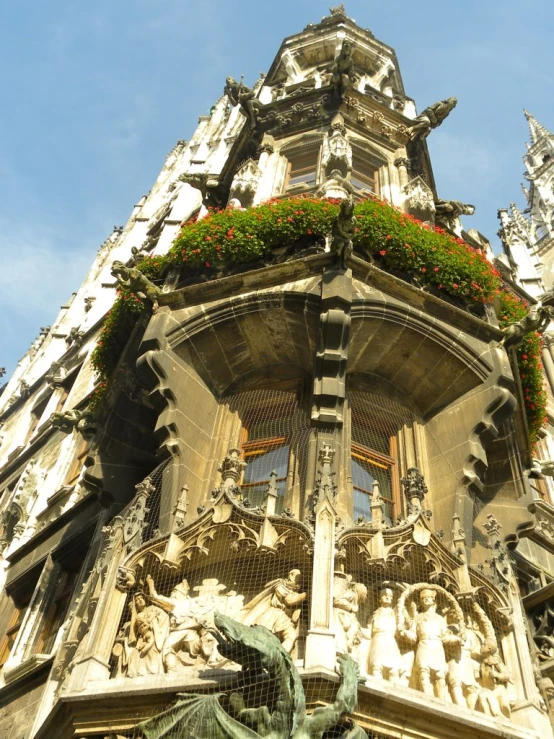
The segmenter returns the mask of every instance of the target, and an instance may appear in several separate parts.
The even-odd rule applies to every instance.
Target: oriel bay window
[[[317,168],[319,153],[319,144],[315,144],[311,143],[288,150],[284,153],[288,160],[288,165],[287,174],[285,182],[286,187],[290,187],[302,184],[310,186],[315,186],[317,177]]]
[[[351,417],[351,457],[352,507],[354,520],[371,520],[371,499],[374,483],[378,483],[380,496],[382,500],[384,518],[390,523],[403,512],[400,478],[406,467],[416,465],[413,437],[414,417],[411,411],[397,402],[383,396],[359,391],[351,391],[348,395]]]

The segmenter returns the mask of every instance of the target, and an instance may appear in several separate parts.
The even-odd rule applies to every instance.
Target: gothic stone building
[[[438,198],[425,139],[456,104],[451,98],[420,113],[405,92],[395,51],[349,19],[340,5],[323,20],[284,40],[267,75],[250,90],[232,79],[190,140],[176,143],[149,194],[136,204],[126,225],[115,229],[102,245],[82,286],[24,356],[0,397],[0,522],[2,596],[0,602],[0,735],[13,739],[181,737],[387,737],[548,739],[552,733],[554,524],[547,435],[534,462],[513,354],[506,350],[492,305],[470,309],[352,249],[351,205],[376,196],[431,226],[436,221],[475,250],[487,251],[486,238],[464,230],[458,216],[471,208]],[[206,275],[172,264],[155,287],[134,267],[144,255],[166,255],[183,225],[214,217],[207,206],[227,207],[247,216],[269,200],[285,203],[295,195],[343,203],[325,238],[276,244],[267,258]],[[515,280],[513,264],[500,264],[507,284],[532,301],[552,282],[539,283],[538,257],[553,235],[543,204],[552,201],[543,184],[553,140],[532,122],[530,207],[543,215],[525,275]],[[92,355],[120,280],[147,306],[126,334],[103,400],[91,410],[97,381]]]

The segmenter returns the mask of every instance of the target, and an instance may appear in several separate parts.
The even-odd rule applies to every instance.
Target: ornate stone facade
[[[284,41],[268,73],[251,88],[229,76],[222,95],[191,137],[173,147],[150,193],[138,202],[127,224],[114,230],[102,246],[83,285],[21,362],[0,399],[0,554],[3,594],[0,603],[0,734],[20,739],[211,737],[381,737],[552,737],[554,641],[550,599],[554,574],[553,516],[548,495],[553,455],[540,448],[533,463],[509,356],[527,331],[547,329],[552,309],[549,295],[502,333],[489,305],[482,310],[423,290],[414,277],[377,266],[368,250],[354,250],[357,201],[378,196],[431,227],[435,222],[480,250],[484,241],[464,233],[461,219],[473,206],[438,197],[425,140],[439,124],[447,126],[455,97],[430,106],[419,114],[405,93],[394,51],[354,23],[340,4],[323,21]],[[319,239],[277,245],[269,259],[223,269],[211,280],[175,264],[158,279],[137,267],[143,254],[164,255],[184,222],[204,219],[210,207],[245,209],[298,194],[341,199],[338,215]],[[118,287],[131,291],[144,310],[127,336],[101,403],[95,395],[91,356]],[[526,224],[504,224],[506,238],[526,239]]]

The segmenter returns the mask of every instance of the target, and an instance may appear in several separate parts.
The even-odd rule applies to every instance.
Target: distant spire
[[[528,203],[529,203],[529,199],[530,193],[529,188],[526,187],[524,183],[520,183],[523,194],[527,202]]]
[[[538,122],[534,116],[524,109],[524,114],[527,120],[529,126],[531,141],[533,145],[540,139],[544,137],[551,137],[554,135],[546,129],[542,124]]]

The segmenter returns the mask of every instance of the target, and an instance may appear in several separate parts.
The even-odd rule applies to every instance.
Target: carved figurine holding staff
[[[352,253],[353,247],[353,239],[355,234],[356,224],[356,219],[354,215],[354,202],[351,197],[342,201],[340,206],[339,213],[333,224],[331,234],[331,251],[336,254],[339,269],[346,271],[347,267],[346,263],[348,258]]]

